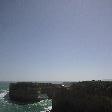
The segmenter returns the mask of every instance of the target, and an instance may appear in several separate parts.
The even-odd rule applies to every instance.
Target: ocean
[[[0,112],[46,112],[47,110],[47,112],[52,109],[52,100],[48,99],[44,100],[39,101],[41,102],[31,103],[33,104],[20,105],[10,102],[6,96],[8,94],[9,90],[9,83],[7,82],[0,82]]]

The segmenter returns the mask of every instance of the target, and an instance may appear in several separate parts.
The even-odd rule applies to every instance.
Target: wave
[[[45,108],[44,107],[45,111],[50,112],[50,111],[52,108],[52,106],[47,106],[49,107]]]
[[[0,94],[0,99],[4,99],[5,95],[6,96],[8,92],[8,90],[2,90],[2,92]]]
[[[48,103],[48,99],[46,100],[41,100],[39,103],[40,105],[44,107],[44,111],[39,111],[42,112],[50,112],[51,109],[52,111],[52,106],[49,106]]]
[[[10,112],[12,110],[15,110],[15,112],[19,111],[18,110],[18,109],[22,111],[20,112],[26,112],[26,109],[28,111],[32,111],[37,109],[37,112],[46,112],[50,112],[50,111],[52,108],[51,104],[52,100],[47,100],[49,99],[43,100],[42,100],[39,102],[31,104],[25,105],[21,105],[23,106],[15,104],[14,104],[7,99],[7,95],[9,94],[9,90],[7,89],[8,90],[1,89],[0,92],[0,109],[4,111],[8,108],[8,111],[6,112]],[[41,110],[39,111],[39,109],[43,109]],[[6,108],[3,107],[7,106],[6,107]],[[12,108],[13,106],[13,109]]]

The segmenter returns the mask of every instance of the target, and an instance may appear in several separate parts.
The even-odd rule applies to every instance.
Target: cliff
[[[39,99],[39,95],[42,94],[47,94],[47,95],[51,100],[52,98],[52,112],[112,112],[112,82],[102,81],[86,81],[82,82],[72,83],[71,86],[65,86],[60,84],[42,83],[31,83],[25,82],[15,83],[11,83],[9,89],[9,95],[11,100],[25,102],[38,101]]]
[[[95,81],[86,81],[84,82],[80,82],[73,84],[68,88],[61,88],[57,91],[59,92],[55,92],[55,96],[53,96],[52,107],[52,112],[112,112],[112,82]]]
[[[40,91],[39,88],[38,88],[36,83],[26,82],[20,82],[16,83],[11,83],[9,87],[9,96],[11,100],[21,102],[27,102],[38,101],[38,96]]]
[[[55,85],[54,85],[50,83],[40,83],[24,82],[18,82],[16,83],[10,83],[9,90],[9,94],[10,100],[20,102],[32,102],[41,100],[43,97],[43,100],[46,96],[46,98],[50,98],[50,99],[52,98],[55,91]]]

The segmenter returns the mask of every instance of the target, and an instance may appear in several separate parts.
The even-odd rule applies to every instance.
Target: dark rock
[[[42,94],[47,94],[47,95],[51,100],[52,98],[52,108],[51,112],[112,112],[112,82],[96,81],[82,81],[84,82],[79,82],[70,84],[68,84],[72,86],[61,86],[60,84],[42,83],[31,83],[27,82],[11,83],[9,89],[9,96],[11,100],[25,102],[38,101],[39,99],[39,94],[41,99],[42,98]]]
[[[9,87],[9,96],[11,100],[21,102],[29,102],[38,101],[39,89],[40,88],[38,88],[36,83],[24,82],[19,82],[17,83],[11,83]]]
[[[39,101],[43,99],[50,98],[50,99],[52,98],[55,91],[55,85],[50,83],[40,83],[24,82],[18,82],[16,83],[10,83],[9,90],[9,94],[10,100],[20,102],[32,102]]]

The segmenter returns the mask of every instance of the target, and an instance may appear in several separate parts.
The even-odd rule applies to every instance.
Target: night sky
[[[0,80],[3,81],[64,81],[69,81],[90,80],[95,79],[93,80],[106,79],[112,79],[112,0],[0,0]]]

